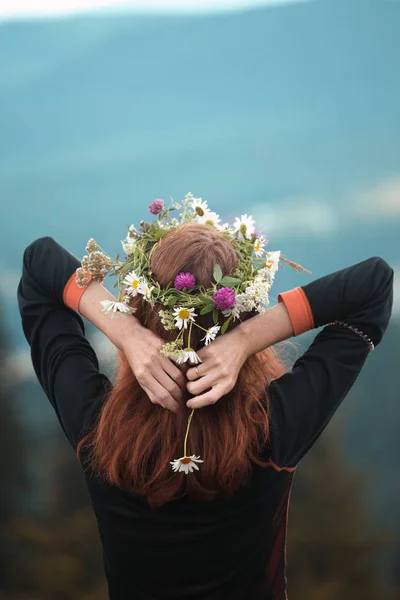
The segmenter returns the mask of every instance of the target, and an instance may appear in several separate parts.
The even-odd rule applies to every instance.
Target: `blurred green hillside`
[[[4,222],[0,245],[3,267],[17,269],[24,246],[38,235],[50,234],[80,253],[88,235],[96,236],[111,252],[124,234],[124,225],[143,217],[148,203],[155,197],[181,197],[188,191],[204,196],[225,217],[254,209],[273,244],[305,261],[316,274],[377,252],[397,261],[395,242],[399,233],[400,211],[384,202],[393,186],[398,193],[400,141],[398,57],[399,50],[400,5],[382,0],[320,0],[310,3],[213,16],[74,18],[58,21],[5,23],[0,26],[0,188]],[[305,206],[299,223],[287,226],[284,210]],[[274,209],[274,226],[271,232],[269,205]]]

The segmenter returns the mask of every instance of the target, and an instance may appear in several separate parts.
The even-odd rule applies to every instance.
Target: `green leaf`
[[[241,283],[241,279],[229,276],[224,276],[219,282],[220,285],[227,286],[234,286]]]
[[[218,310],[214,308],[213,311],[213,320],[214,324],[218,324]]]
[[[222,270],[219,264],[215,264],[214,266],[213,275],[214,278],[217,283],[219,283],[223,276],[222,271]]]
[[[213,311],[214,307],[213,307],[212,303],[203,307],[200,312],[200,315],[203,315],[209,313],[209,312]]]
[[[221,328],[221,335],[225,333],[226,332],[230,322],[232,318],[232,315],[230,315],[226,321],[224,323]]]
[[[199,294],[198,298],[201,299],[204,303],[205,304],[212,304],[212,298],[208,296]]]
[[[171,307],[175,305],[178,299],[175,297],[171,296],[168,300],[167,303],[169,307]]]

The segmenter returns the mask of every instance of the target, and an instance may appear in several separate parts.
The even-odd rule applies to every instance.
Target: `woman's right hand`
[[[159,351],[164,343],[163,339],[141,325],[136,325],[135,332],[130,335],[125,336],[121,345],[121,350],[125,355],[132,370],[139,384],[146,393],[152,403],[158,404],[176,413],[179,409],[186,380],[180,369],[168,358]]]
[[[101,311],[101,301],[107,299],[115,301],[114,297],[100,282],[92,281],[81,297],[79,304],[79,312],[103,332],[118,349],[124,353],[133,372],[139,384],[147,394],[152,403],[161,405],[174,412],[178,410],[182,399],[185,380],[183,373],[172,361],[159,352],[164,342],[161,338],[142,325],[134,315],[123,313],[117,313],[113,319]]]

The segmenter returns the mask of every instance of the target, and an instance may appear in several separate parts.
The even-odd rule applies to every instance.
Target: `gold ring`
[[[197,376],[200,376],[197,365],[196,364],[195,369]]]

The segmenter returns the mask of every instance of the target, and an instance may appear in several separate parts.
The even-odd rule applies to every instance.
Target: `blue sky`
[[[133,10],[150,12],[154,11],[161,12],[195,12],[228,11],[255,6],[277,5],[290,4],[301,2],[309,2],[314,0],[56,0],[11,0],[0,0],[0,19],[11,19],[31,17],[60,16],[91,11],[108,11]]]

